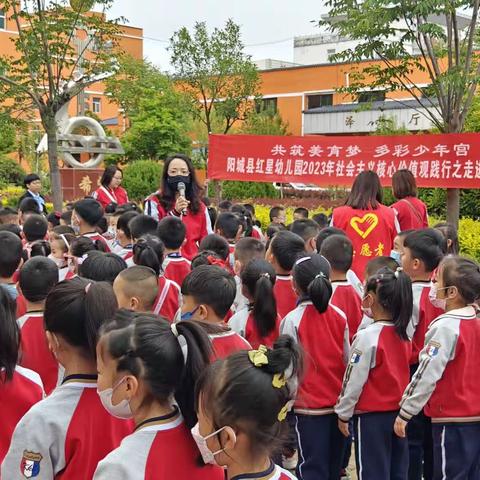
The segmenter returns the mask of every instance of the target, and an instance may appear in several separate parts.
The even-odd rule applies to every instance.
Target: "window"
[[[367,92],[363,92],[358,95],[358,103],[365,103],[378,102],[385,101],[385,92],[383,91],[369,91]]]
[[[277,98],[265,98],[260,100],[259,100],[256,105],[256,109],[257,113],[266,112],[273,114],[277,113]]]
[[[96,114],[102,113],[101,112],[101,98],[97,97],[93,97],[92,102],[92,112]]]
[[[319,94],[317,95],[308,95],[307,98],[307,109],[309,110],[315,108],[323,107],[328,106],[332,106],[333,104],[333,94]]]
[[[332,49],[327,49],[327,58],[330,59],[330,56],[334,55],[336,53],[336,49],[334,48]]]
[[[6,27],[6,18],[5,11],[4,9],[0,9],[0,29],[4,30]]]

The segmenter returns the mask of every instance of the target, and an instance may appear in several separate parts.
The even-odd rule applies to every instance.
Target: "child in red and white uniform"
[[[215,234],[224,238],[228,242],[229,248],[229,254],[228,259],[230,267],[233,269],[235,260],[234,257],[235,246],[237,242],[242,236],[245,226],[239,213],[225,212],[219,215],[215,224]]]
[[[50,237],[50,241],[51,253],[48,258],[55,262],[59,271],[59,281],[63,281],[66,277],[69,271],[68,264],[68,254],[71,242],[75,240],[75,236],[71,234],[57,234],[51,231]]]
[[[280,319],[277,313],[275,297],[273,291],[275,280],[275,272],[271,264],[263,260],[252,260],[242,269],[241,278],[244,293],[250,304],[242,310],[238,312],[230,319],[228,323],[231,328],[247,340],[253,348],[257,348],[262,344],[271,348],[279,335],[279,331]]]
[[[133,240],[129,225],[130,221],[139,214],[135,211],[129,211],[124,213],[118,218],[115,237],[116,239],[115,244],[113,247],[113,252],[122,258],[126,262],[128,266],[132,266],[134,264],[133,259]]]
[[[158,293],[153,306],[153,313],[161,316],[173,322],[179,313],[182,301],[181,297],[180,288],[176,283],[168,279],[163,275],[162,266],[164,258],[164,247],[163,243],[158,237],[151,235],[146,235],[140,238],[134,246],[134,255],[133,259],[135,264],[148,267],[154,271],[158,278]]]
[[[121,441],[132,429],[130,422],[112,418],[104,409],[97,394],[97,368],[95,354],[98,331],[101,325],[114,315],[117,305],[112,287],[105,283],[92,283],[80,278],[76,278],[58,284],[48,295],[45,308],[45,325],[50,347],[65,370],[65,376],[61,386],[57,387],[52,394],[29,410],[16,427],[9,450],[2,465],[2,478],[13,480],[34,477],[53,479],[83,480],[92,477],[98,462],[119,445]]]
[[[209,335],[212,342],[214,358],[224,358],[237,351],[251,348],[249,343],[237,333],[229,328],[224,321],[233,303],[236,292],[235,279],[226,270],[217,266],[203,265],[194,269],[186,278],[182,285],[183,302],[181,319],[199,321]]]
[[[263,480],[283,480],[296,479],[293,475],[273,463],[271,459],[286,438],[288,431],[287,413],[290,409],[296,394],[298,369],[301,368],[300,352],[290,337],[284,336],[278,339],[273,349],[269,349],[263,346],[256,350],[238,352],[209,366],[200,378],[197,387],[197,402],[198,424],[191,430],[205,463],[216,463],[226,469],[226,478],[238,480],[254,479]]]
[[[136,428],[134,433],[124,439],[119,447],[100,462],[94,476],[95,480],[119,479],[142,480],[149,478],[160,480],[182,479],[203,480],[224,480],[223,470],[215,465],[202,466],[197,462],[199,453],[189,430],[197,421],[194,409],[194,390],[197,377],[207,366],[210,352],[208,338],[201,328],[193,322],[180,322],[174,325],[154,315],[122,312],[103,332],[97,347],[99,378],[98,393],[106,410],[114,417],[134,420]],[[176,389],[181,389],[182,395],[175,398]]]
[[[305,480],[339,478],[346,442],[338,430],[333,409],[340,390],[348,354],[349,345],[347,320],[344,313],[335,306],[330,304],[332,289],[329,279],[330,268],[327,260],[318,254],[314,254],[298,259],[293,269],[294,287],[300,299],[298,306],[283,319],[280,333],[292,336],[305,352],[305,374],[299,387],[294,409],[300,457],[296,475]]]
[[[274,268],[276,273],[276,281],[274,291],[277,304],[277,311],[282,319],[297,306],[298,297],[293,288],[291,272],[296,261],[301,257],[305,255],[305,245],[303,239],[297,235],[287,231],[279,231],[273,238],[266,253],[266,260],[270,262]]]
[[[333,292],[331,299],[331,303],[336,306],[346,314],[349,331],[350,344],[356,334],[362,320],[363,314],[361,307],[361,299],[352,285],[347,278],[347,273],[350,269],[353,258],[353,246],[350,240],[345,235],[333,235],[324,240],[321,249],[319,253],[329,261],[331,268],[330,278]]]
[[[398,268],[395,272],[385,267],[367,280],[362,306],[374,321],[365,329],[358,332],[351,347],[349,364],[344,377],[342,389],[335,407],[339,430],[346,436],[350,436],[349,423],[353,416],[355,437],[355,447],[357,462],[357,472],[359,480],[381,480],[408,477],[408,443],[394,434],[393,428],[404,386],[409,382],[409,366],[411,354],[411,343],[406,335],[412,312],[412,291],[410,279]]]
[[[480,320],[473,304],[479,301],[480,283],[480,267],[475,261],[460,257],[447,257],[440,264],[433,292],[435,302],[445,308],[445,313],[436,318],[429,326],[425,340],[425,346],[420,355],[418,369],[405,391],[401,404],[401,409],[395,424],[395,431],[400,437],[405,437],[407,422],[425,407],[425,414],[432,419],[434,451],[434,479],[478,479],[480,452],[480,383],[478,379],[478,347],[480,343]]]
[[[0,403],[2,407],[2,420],[0,424],[0,465],[8,450],[13,432],[17,424],[32,406],[43,398],[44,394],[41,379],[37,373],[17,365],[19,351],[20,331],[15,319],[15,303],[4,290],[0,289],[0,333],[0,349],[2,353],[0,361]]]
[[[113,204],[118,207],[129,202],[128,195],[125,189],[120,186],[123,178],[123,172],[117,165],[109,165],[104,171],[100,180],[100,187],[92,193],[92,197],[100,203],[104,209],[109,205]]]
[[[61,381],[63,374],[62,370],[49,348],[44,327],[44,317],[45,301],[48,294],[58,282],[58,269],[52,261],[44,257],[33,257],[21,267],[19,279],[19,286],[27,302],[27,313],[16,320],[21,330],[21,353],[20,362],[21,366],[35,371],[40,375],[46,394],[50,394]]]
[[[166,278],[181,286],[185,277],[191,272],[191,262],[182,256],[181,252],[181,248],[185,241],[186,233],[186,228],[184,223],[177,217],[166,217],[159,222],[157,233],[164,244],[165,248],[165,256],[162,267]]]

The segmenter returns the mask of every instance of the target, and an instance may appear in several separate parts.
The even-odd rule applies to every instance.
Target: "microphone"
[[[178,191],[180,196],[184,198],[186,198],[185,191],[186,193],[186,186],[184,182],[179,182],[177,185],[177,191]],[[187,209],[183,209],[181,213],[183,215],[187,215]]]

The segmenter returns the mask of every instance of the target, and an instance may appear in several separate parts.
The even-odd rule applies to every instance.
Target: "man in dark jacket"
[[[41,181],[40,177],[36,174],[28,174],[24,179],[24,185],[27,190],[25,194],[21,197],[19,201],[19,205],[26,198],[33,198],[37,202],[39,211],[45,215],[48,213],[46,208],[45,201],[44,197],[40,194],[42,187]]]

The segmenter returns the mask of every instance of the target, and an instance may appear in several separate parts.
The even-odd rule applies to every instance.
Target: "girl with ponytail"
[[[287,414],[293,403],[297,390],[298,378],[302,370],[302,358],[298,347],[290,336],[280,336],[271,349],[261,345],[257,350],[241,351],[215,363],[208,368],[199,379],[196,390],[198,424],[191,430],[205,463],[219,465],[226,468],[226,480],[258,479],[286,480],[296,478],[272,462],[271,458],[279,452],[288,430]]]
[[[280,319],[277,313],[276,302],[273,289],[275,284],[276,277],[275,272],[271,264],[263,260],[256,259],[249,262],[241,272],[242,292],[249,302],[248,306],[235,314],[229,321],[229,326],[247,340],[253,348],[258,348],[260,344],[271,347],[279,335],[279,329]]]
[[[106,410],[114,417],[134,420],[135,432],[124,440],[120,446],[99,463],[93,480],[114,479],[142,480],[149,478],[160,480],[180,479],[199,480],[223,480],[223,470],[213,466],[203,466],[197,461],[199,454],[189,429],[197,422],[194,406],[194,385],[200,375],[208,366],[211,348],[207,334],[194,322],[180,322],[173,324],[155,315],[120,310],[113,322],[104,328],[97,347],[97,356],[99,376],[98,394]]]
[[[99,461],[119,445],[120,441],[133,429],[130,422],[113,418],[104,409],[97,394],[97,378],[96,347],[99,330],[104,323],[113,317],[117,308],[117,303],[111,284],[91,282],[76,276],[76,278],[58,283],[50,292],[46,300],[44,318],[46,333],[50,349],[64,370],[60,385],[46,398],[30,409],[16,427],[8,453],[2,465],[1,478],[14,480],[33,477],[52,479],[61,477],[76,480],[91,478]]]
[[[358,331],[351,348],[350,359],[345,375],[341,392],[335,410],[338,416],[338,428],[346,436],[350,435],[349,422],[352,417],[356,441],[355,448],[359,478],[367,478],[371,480],[380,480],[398,478],[408,478],[409,453],[407,439],[395,436],[394,426],[401,399],[410,377],[410,362],[412,351],[412,346],[407,334],[407,328],[412,315],[413,305],[412,282],[400,267],[394,271],[384,267],[366,281],[362,306],[365,314],[373,319],[373,323],[363,330]]]
[[[282,322],[281,333],[291,335],[301,346],[305,353],[305,376],[300,385],[294,409],[300,456],[296,474],[300,479],[311,480],[340,478],[340,473],[346,442],[337,427],[337,418],[334,412],[334,406],[341,389],[342,380],[345,370],[349,347],[349,336],[346,316],[341,310],[330,304],[332,288],[329,278],[330,274],[330,264],[322,255],[312,254],[297,260],[293,268],[293,287],[299,298],[297,308],[289,313]]]

